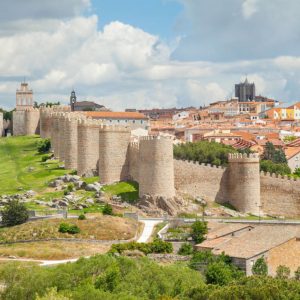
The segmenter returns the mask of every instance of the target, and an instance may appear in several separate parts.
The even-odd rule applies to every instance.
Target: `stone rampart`
[[[239,211],[248,213],[249,212],[256,214],[260,213],[259,212],[260,202],[260,175],[259,154],[245,154],[235,153],[233,154],[229,154],[228,163],[228,172],[227,191],[228,202],[232,205]]]
[[[139,152],[139,193],[140,197],[146,194],[157,196],[163,196],[169,198],[175,197],[174,178],[173,144],[171,139],[159,137],[149,137],[143,137],[140,139]]]
[[[129,178],[132,180],[139,181],[139,143],[137,142],[131,142],[129,148]]]
[[[18,136],[25,135],[26,134],[25,127],[25,112],[23,111],[18,110],[13,112],[13,134],[14,136]]]
[[[30,108],[25,110],[25,135],[30,135],[39,134],[40,132],[40,113],[39,109]]]
[[[261,172],[261,194],[262,212],[272,215],[279,215],[291,217],[300,217],[300,180],[295,180],[286,176],[280,176],[273,174],[265,173]]]
[[[101,125],[99,121],[89,120],[80,120],[78,123],[78,135],[77,158],[77,174],[81,176],[89,176],[98,175],[99,157],[99,129]]]
[[[218,168],[215,166],[186,161],[174,160],[175,184],[176,190],[181,193],[185,193],[194,197],[199,196],[209,201],[215,201],[219,203],[230,203],[228,178],[229,176],[229,168]],[[263,213],[276,216],[296,217],[300,217],[300,180],[289,179],[289,176],[282,176],[261,172],[257,172],[260,177],[260,208]],[[243,203],[245,196],[244,186],[240,184],[238,178],[236,183],[232,179],[231,184],[237,188],[241,187],[237,193],[241,195],[241,202]],[[260,213],[258,205],[254,209],[254,213]],[[246,188],[246,191],[250,194],[255,192]],[[256,199],[250,200],[250,203],[256,202]]]
[[[53,110],[50,108],[42,108],[40,111],[40,134],[41,138],[51,138],[52,117]]]
[[[106,184],[110,184],[121,180],[125,180],[129,179],[129,146],[131,133],[130,128],[122,126],[109,126],[103,125],[99,131],[99,172],[100,182]]]
[[[64,142],[66,146],[64,156],[65,160],[65,168],[68,169],[73,170],[77,170],[78,144],[78,119],[77,117],[72,115],[73,114],[68,114],[65,120],[64,135]]]
[[[53,113],[52,115],[52,119],[51,136],[51,143],[52,151],[54,152],[54,156],[57,158],[59,158],[59,144],[60,146],[59,137],[60,132],[59,123],[59,113]]]
[[[182,193],[188,194],[194,197],[198,196],[203,198],[208,201],[218,201],[219,203],[223,203],[227,201],[226,197],[227,189],[226,191],[227,179],[225,174],[227,169],[220,167],[215,166],[208,164],[200,164],[197,162],[178,160],[174,160],[175,186],[176,190]]]

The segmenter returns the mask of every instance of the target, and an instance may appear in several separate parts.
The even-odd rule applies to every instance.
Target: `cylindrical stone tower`
[[[88,176],[88,177],[99,174],[98,173],[99,149],[99,121],[83,120],[78,123],[78,140],[77,174],[81,176]]]
[[[128,158],[129,152],[128,150],[130,141],[131,133],[130,128],[123,126],[103,126],[99,132],[99,172],[100,182],[104,184],[109,184],[120,181],[129,179],[129,167]]]
[[[238,211],[248,213],[258,214],[260,211],[261,202],[260,201],[260,177],[259,154],[229,154],[228,179],[228,202],[234,206]]]
[[[167,138],[148,136],[150,137],[144,137],[140,140],[139,151],[139,162],[140,166],[139,175],[139,196],[141,197],[146,194],[154,196],[162,196],[167,198],[171,198],[175,196],[174,179],[173,145],[172,140]]]
[[[64,113],[60,113],[58,120],[59,131],[58,136],[58,141],[59,145],[58,150],[58,156],[60,161],[63,162],[64,162],[65,156],[65,148],[69,146],[65,144],[65,126],[66,114]]]
[[[37,109],[31,108],[25,110],[25,135],[30,135],[39,134],[39,129],[40,115],[40,111]]]
[[[78,140],[77,136],[78,132],[78,121],[77,117],[70,114],[69,114],[67,118],[65,119],[64,136],[65,149],[64,153],[65,163],[65,169],[76,170],[77,168],[77,164]]]
[[[59,153],[59,113],[53,113],[52,115],[52,119],[51,136],[51,146],[54,153],[54,155],[56,158],[60,158],[58,157]]]
[[[41,138],[51,138],[51,120],[52,122],[51,112],[52,110],[48,108],[42,108],[40,111],[40,134]]]

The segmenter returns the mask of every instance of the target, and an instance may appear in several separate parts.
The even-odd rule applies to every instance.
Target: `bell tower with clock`
[[[77,99],[74,89],[71,93],[70,100],[71,111],[74,111],[75,109],[75,104],[77,100]]]

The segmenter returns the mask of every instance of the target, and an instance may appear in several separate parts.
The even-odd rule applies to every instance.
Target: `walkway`
[[[155,225],[161,222],[161,220],[155,220],[151,219],[147,220],[148,219],[142,219],[144,220],[139,220],[144,223],[144,228],[142,233],[140,237],[137,241],[137,242],[142,243],[146,243],[148,241],[152,234],[154,229]]]

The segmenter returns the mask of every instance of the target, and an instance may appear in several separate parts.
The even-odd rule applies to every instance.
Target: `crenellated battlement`
[[[300,179],[300,178],[298,178],[288,175],[282,175],[273,173],[265,172],[261,171],[260,174],[261,177],[268,177],[273,179],[277,179],[283,181],[283,180],[286,181],[299,181]]]
[[[244,153],[245,154],[237,153],[229,153],[228,156],[228,162],[231,163],[255,163],[259,162],[259,154],[257,153],[252,153],[248,154]]]

